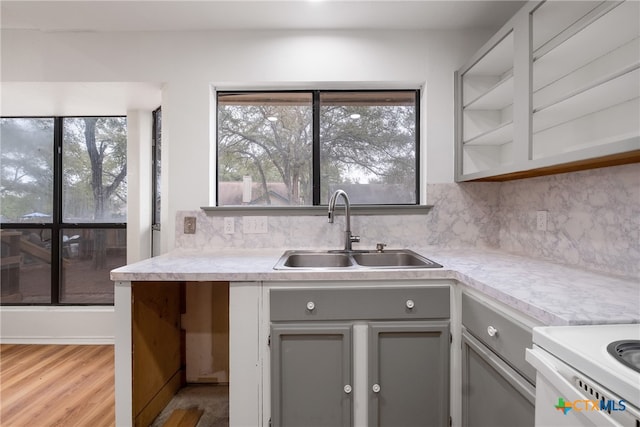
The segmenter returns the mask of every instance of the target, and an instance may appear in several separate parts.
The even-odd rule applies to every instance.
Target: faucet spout
[[[351,232],[350,217],[350,202],[347,193],[340,189],[334,192],[330,198],[328,208],[328,223],[334,223],[334,217],[335,207],[338,197],[342,197],[344,201],[345,209],[345,244],[344,251],[352,251],[352,243],[361,241],[360,240],[359,236],[353,236]]]

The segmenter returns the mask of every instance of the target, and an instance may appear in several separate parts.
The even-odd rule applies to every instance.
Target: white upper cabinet
[[[457,180],[490,179],[511,179],[640,160],[640,1],[563,1],[529,2],[483,48],[457,75],[458,92],[457,97]]]

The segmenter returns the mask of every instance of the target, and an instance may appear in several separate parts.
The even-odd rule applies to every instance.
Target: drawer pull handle
[[[315,303],[312,301],[308,301],[306,305],[307,310],[312,311],[315,309]]]
[[[409,309],[413,309],[415,306],[415,304],[413,300],[410,299],[406,301],[406,307]]]
[[[352,388],[351,385],[348,384],[344,386],[344,391],[346,394],[350,394],[352,392]]]
[[[375,393],[379,393],[381,389],[380,385],[378,384],[374,384],[372,387],[372,391]]]
[[[498,331],[495,327],[491,326],[488,326],[487,331],[488,335],[491,337],[497,336],[498,335]]]

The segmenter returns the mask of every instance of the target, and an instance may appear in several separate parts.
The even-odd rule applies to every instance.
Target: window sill
[[[221,206],[223,207],[202,207],[206,214],[212,216],[326,216],[327,212],[327,206]],[[417,215],[429,213],[433,205],[351,205],[351,211],[352,215]],[[342,209],[342,205],[337,205]]]

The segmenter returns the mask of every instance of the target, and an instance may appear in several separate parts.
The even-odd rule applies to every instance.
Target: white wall
[[[3,30],[0,39],[0,76],[3,82],[162,82],[163,134],[162,230],[161,243],[163,252],[174,248],[175,213],[212,204],[211,171],[210,166],[215,154],[215,142],[210,138],[214,116],[211,107],[211,87],[222,89],[267,88],[423,88],[421,145],[427,156],[423,163],[423,183],[453,182],[454,128],[454,73],[490,35],[487,31],[260,31],[189,32],[45,33],[35,31]],[[145,189],[137,189],[141,199]]]
[[[453,182],[453,131],[454,125],[453,74],[490,35],[484,31],[455,32],[451,31],[292,31],[157,33],[152,32],[126,33],[47,33],[16,31],[2,31],[1,48],[1,81],[61,81],[84,82],[90,81],[125,82],[144,81],[165,83],[162,94],[164,166],[167,187],[163,189],[163,229],[173,231],[175,211],[196,209],[210,203],[209,165],[212,143],[210,136],[211,118],[210,85],[219,88],[281,88],[424,87],[422,138],[427,150],[426,177],[428,183]],[[162,235],[164,250],[173,248],[173,236]]]
[[[114,307],[15,307],[3,307],[0,311],[0,343],[29,344],[113,344],[115,328],[114,321]]]

